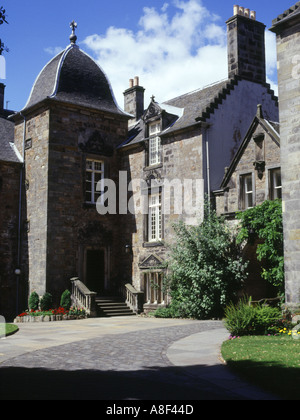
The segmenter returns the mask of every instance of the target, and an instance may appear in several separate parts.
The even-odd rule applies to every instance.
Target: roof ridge
[[[196,122],[197,121],[205,122],[210,115],[210,114],[214,113],[214,110],[218,108],[218,107],[226,98],[231,92],[238,83],[241,79],[241,77],[236,75],[231,79],[225,79],[224,81],[228,80],[228,82],[225,87],[219,90],[219,91],[215,96],[214,98],[198,118],[196,118]]]
[[[274,25],[278,23],[285,18],[289,16],[295,12],[297,11],[300,12],[299,7],[300,9],[300,1],[298,1],[298,2],[286,10],[276,18],[273,21],[272,19],[272,24]]]
[[[216,82],[206,85],[200,88],[198,88],[194,90],[177,96],[166,101],[162,102],[162,104],[169,104],[169,102],[173,101],[180,98],[184,98],[185,97],[204,90],[226,81],[231,79],[226,78]]]

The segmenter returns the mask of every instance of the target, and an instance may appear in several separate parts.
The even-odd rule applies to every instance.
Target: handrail
[[[124,285],[124,291],[126,302],[128,305],[134,312],[139,313],[143,312],[144,294],[144,292],[138,291],[136,290],[132,284],[128,283]]]
[[[95,300],[97,293],[90,291],[84,283],[82,283],[78,277],[75,277],[70,279],[72,286],[72,290],[71,295],[72,305],[85,310],[88,316],[95,317],[97,312],[96,309],[96,304]]]

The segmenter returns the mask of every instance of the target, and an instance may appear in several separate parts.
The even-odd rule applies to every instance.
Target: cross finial
[[[74,20],[70,23],[70,27],[72,30],[72,35],[71,33],[70,38],[71,44],[75,44],[77,39],[77,36],[75,34],[75,28],[77,28],[77,24]]]

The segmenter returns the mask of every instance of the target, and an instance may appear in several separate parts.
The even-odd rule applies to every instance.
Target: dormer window
[[[161,140],[159,136],[160,130],[161,132],[160,125],[160,121],[155,121],[157,122],[149,123],[149,154],[148,152],[149,160],[148,164],[149,166],[156,165],[160,163],[161,163]]]

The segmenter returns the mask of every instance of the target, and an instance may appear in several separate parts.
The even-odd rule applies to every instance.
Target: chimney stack
[[[140,119],[144,112],[144,93],[145,89],[139,85],[139,77],[137,76],[129,80],[129,87],[124,93],[124,110],[135,117],[129,121],[129,125],[132,125]]]
[[[239,76],[244,79],[259,83],[266,83],[265,43],[265,26],[263,23],[256,21],[256,12],[238,5],[234,5],[233,10],[233,17],[227,21],[228,49],[228,74],[229,78],[233,78],[235,76]]]

